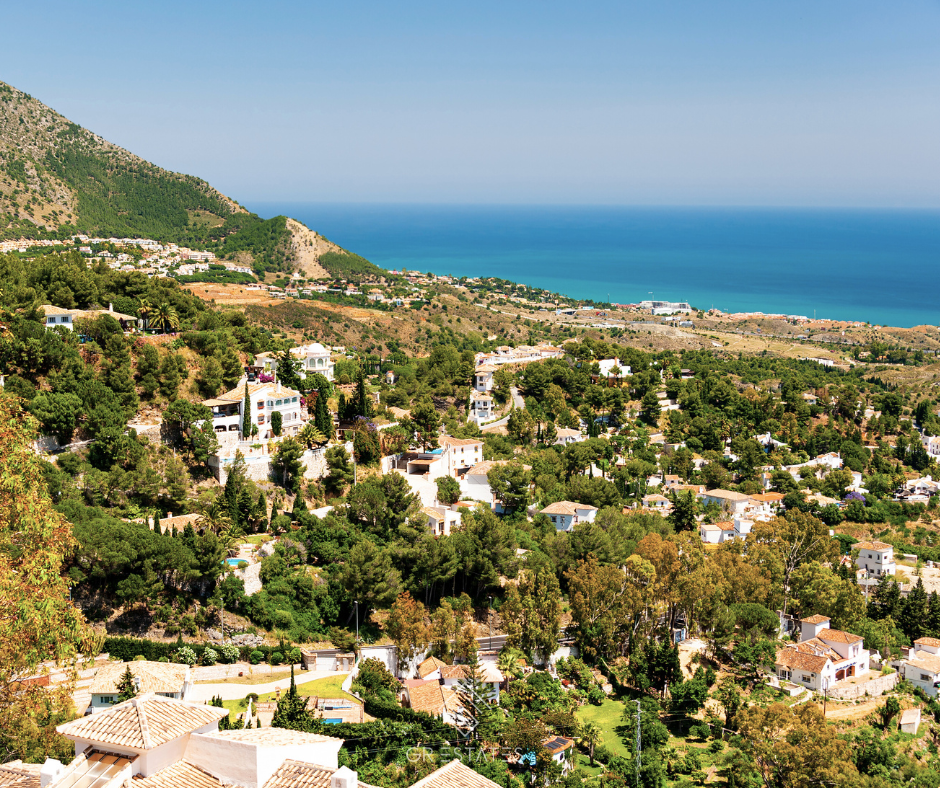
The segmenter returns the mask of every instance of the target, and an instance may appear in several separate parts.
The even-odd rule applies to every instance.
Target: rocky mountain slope
[[[222,221],[244,209],[199,178],[162,169],[68,120],[36,99],[0,81],[0,237],[37,237],[78,231],[99,235],[142,236],[164,239],[185,234],[193,222]]]

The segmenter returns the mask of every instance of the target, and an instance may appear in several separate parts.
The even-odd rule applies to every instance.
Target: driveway
[[[510,391],[514,407],[518,409],[523,409],[525,406],[524,398],[520,394],[516,387],[511,387]],[[487,429],[502,427],[506,426],[508,424],[509,414],[499,420],[485,425]]]

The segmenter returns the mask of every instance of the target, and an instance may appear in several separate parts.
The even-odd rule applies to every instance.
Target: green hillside
[[[96,235],[143,236],[163,240],[182,240],[202,233],[207,226],[220,225],[244,209],[199,178],[164,170],[80,127],[32,97],[0,81],[0,238],[62,236],[78,232]]]

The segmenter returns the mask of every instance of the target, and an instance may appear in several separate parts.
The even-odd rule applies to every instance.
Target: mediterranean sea
[[[286,213],[340,245],[386,269],[405,269],[459,276],[499,277],[580,298],[629,304],[646,299],[687,301],[701,310],[713,307],[729,312],[760,311],[909,327],[920,324],[940,325],[940,306],[934,277],[940,277],[940,210],[884,210],[489,206],[257,203],[247,206],[265,217]]]

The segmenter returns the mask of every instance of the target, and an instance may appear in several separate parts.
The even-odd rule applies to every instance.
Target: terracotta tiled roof
[[[738,492],[719,489],[712,489],[714,490],[709,490],[704,493],[705,496],[730,501],[746,501],[750,499],[750,496]]]
[[[503,681],[504,677],[494,663],[490,662],[481,662],[480,667],[480,672],[484,682],[499,682]],[[466,665],[453,665],[441,668],[441,674],[443,679],[464,679],[470,674],[470,666]]]
[[[724,521],[716,524],[719,530],[724,532],[731,531],[735,530],[734,522]]]
[[[817,614],[800,620],[802,622],[807,623],[813,625],[824,623],[830,621],[830,618]]]
[[[863,638],[857,635],[839,630],[829,629],[824,629],[818,633],[817,638],[823,641],[835,642],[851,644],[862,642]]]
[[[773,492],[755,494],[750,496],[753,500],[758,502],[773,503],[780,502],[785,498],[784,494]]]
[[[325,742],[335,742],[342,745],[342,740],[333,737],[281,728],[252,728],[218,731],[203,735],[208,737],[267,746],[284,746],[313,744]]]
[[[577,429],[571,428],[558,428],[556,431],[556,438],[573,437],[581,437],[581,431]]]
[[[132,784],[133,788],[184,788],[221,788],[224,784],[207,773],[185,761],[179,761],[145,778],[134,780]]]
[[[113,745],[149,750],[219,720],[229,714],[227,709],[210,706],[200,705],[151,694],[146,694],[89,716],[58,726],[57,731],[72,739],[83,739],[103,745]]]
[[[541,510],[541,513],[550,515],[554,514],[569,515],[575,515],[577,510],[597,511],[596,507],[584,504],[567,501],[559,501],[548,506]]]
[[[861,541],[863,542],[858,542],[852,545],[853,549],[878,551],[893,550],[893,546],[889,544],[879,541]]]
[[[778,653],[776,657],[775,664],[791,668],[795,668],[806,671],[821,673],[829,661],[828,657],[805,653],[796,648],[790,647],[784,647]]]
[[[419,678],[423,679],[435,671],[447,666],[446,663],[435,657],[431,656],[426,659],[419,665],[417,670]]]
[[[5,788],[40,788],[39,770],[41,768],[39,764],[24,764],[20,759],[0,765],[0,787]]]
[[[286,760],[264,785],[264,788],[330,788],[331,778],[338,770],[331,769],[323,766],[294,760]],[[371,788],[373,787],[360,781],[358,783],[359,788]]]
[[[175,531],[183,531],[186,525],[191,524],[195,527],[202,520],[203,516],[197,513],[185,514],[172,517],[160,518],[160,524],[161,528],[164,532],[168,529]]]
[[[426,712],[435,716],[441,716],[445,709],[451,712],[456,712],[463,708],[457,693],[452,689],[433,682],[418,687],[409,688],[409,701],[413,710]]]
[[[134,661],[126,663],[115,662],[104,665],[97,672],[91,685],[90,692],[94,694],[115,694],[119,692],[117,684],[128,667],[133,675],[140,680],[139,693],[155,692],[153,693],[181,692],[189,674],[189,668],[186,664],[164,663],[145,661]]]
[[[940,639],[929,637],[923,637],[914,641],[914,645],[919,645],[931,647],[940,647]]]
[[[499,788],[498,784],[484,777],[460,761],[455,759],[412,785],[411,788]]]
[[[249,394],[253,399],[256,394],[267,392],[263,395],[267,398],[280,398],[300,396],[299,392],[282,385],[278,388],[278,384],[274,382],[267,382],[263,383],[248,383],[248,390]],[[237,387],[219,395],[216,399],[223,400],[230,402],[243,402],[245,394],[245,385],[243,384]]]
[[[448,445],[454,447],[465,447],[478,446],[482,448],[483,442],[478,439],[461,439],[449,436],[442,436],[439,440],[442,446]]]
[[[906,659],[904,664],[929,671],[935,674],[940,674],[940,656],[937,656],[923,652],[917,652],[917,657]]]

